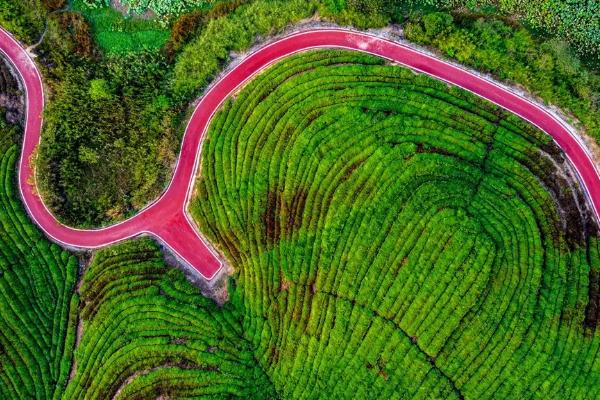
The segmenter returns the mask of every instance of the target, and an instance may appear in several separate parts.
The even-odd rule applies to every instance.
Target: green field
[[[257,359],[283,398],[543,398],[597,398],[600,386],[599,337],[595,332],[597,309],[598,242],[590,219],[578,211],[574,199],[582,200],[553,166],[565,162],[550,138],[518,119],[469,94],[378,59],[353,53],[321,51],[291,57],[262,73],[216,115],[203,148],[202,173],[191,209],[202,230],[237,268],[234,298],[242,307],[244,336],[254,346]]]
[[[30,398],[45,399],[59,398],[66,383],[71,365],[72,351],[75,336],[74,325],[77,309],[77,298],[73,292],[77,276],[77,259],[57,246],[49,243],[31,222],[23,209],[14,181],[18,147],[14,142],[17,136],[17,129],[8,127],[0,119],[0,322],[0,399],[26,399]]]
[[[169,30],[167,26],[154,19],[150,20],[138,18],[125,17],[117,11],[107,6],[101,6],[93,8],[88,6],[83,0],[74,0],[70,3],[73,11],[81,12],[91,26],[95,40],[99,47],[105,52],[109,54],[120,54],[134,51],[151,50],[158,50],[164,45],[169,36]]]
[[[78,261],[75,256],[48,242],[27,217],[16,192],[15,175],[18,148],[14,141],[18,136],[16,128],[8,127],[0,120],[0,329],[0,399],[66,399],[91,398],[148,399],[163,395],[179,398],[275,398],[274,390],[263,370],[256,365],[251,345],[242,334],[241,316],[232,302],[220,309],[188,282],[180,271],[166,265],[157,246],[148,239],[125,243],[96,253],[82,275],[78,278]]]
[[[81,271],[76,257],[49,243],[29,221],[14,190],[18,130],[2,125],[0,219],[0,397],[53,399],[242,398],[525,398],[596,399],[600,382],[598,321],[600,315],[599,244],[592,221],[575,206],[584,199],[555,166],[565,161],[547,136],[518,119],[465,92],[370,56],[338,51],[315,51],[293,56],[263,72],[223,107],[213,120],[203,152],[202,173],[191,209],[202,230],[237,269],[230,286],[230,300],[222,309],[204,297],[175,269],[166,265],[156,244],[146,239],[98,251]]]
[[[215,4],[214,3],[224,1],[222,0],[138,0],[120,0],[120,3],[128,9],[129,13],[136,15],[143,14],[148,11],[152,11],[154,15],[160,16],[171,15],[176,15],[189,11],[197,9],[208,9]],[[109,0],[79,0],[89,4],[92,8],[105,7],[111,2]]]
[[[149,399],[163,395],[172,398],[272,398],[274,391],[264,373],[255,363],[250,343],[243,338],[239,314],[235,313],[231,304],[222,309],[200,294],[184,277],[181,271],[166,266],[156,245],[147,240],[124,244],[99,252],[83,276],[80,316],[84,333],[75,353],[76,371],[63,397],[67,399],[87,398],[100,399]]]

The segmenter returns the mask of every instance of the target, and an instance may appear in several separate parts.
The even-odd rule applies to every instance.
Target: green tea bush
[[[470,95],[376,59],[352,52],[310,52],[281,62],[249,84],[217,114],[204,147],[202,173],[192,211],[203,230],[237,268],[230,302],[221,310],[204,299],[178,272],[165,266],[155,245],[145,240],[98,252],[85,274],[78,294],[74,294],[77,266],[76,259],[47,242],[29,222],[19,203],[13,175],[17,151],[10,131],[0,145],[0,398],[226,398],[598,398],[599,374],[600,262],[596,227],[579,205],[585,204],[579,189],[556,170],[566,162],[549,138],[523,122]],[[257,1],[240,7],[226,17],[204,21],[177,58],[174,75],[161,56],[144,53],[129,57],[99,58],[80,17],[68,12],[52,18],[41,58],[54,54],[45,78],[55,81],[42,149],[53,185],[55,206],[75,221],[91,224],[119,218],[144,205],[163,186],[176,142],[173,128],[176,106],[193,98],[228,59],[230,51],[244,50],[259,35],[272,33],[321,9],[318,2]],[[483,19],[464,23],[440,14],[413,20],[405,32],[414,40],[439,47],[445,54],[515,82],[534,85],[535,92],[570,109],[594,132],[593,112],[585,119],[579,111],[595,109],[596,75],[582,71],[562,41],[539,44],[526,31]],[[23,38],[36,38],[43,24],[20,23],[38,17],[21,14],[18,1],[0,0],[0,22]],[[329,0],[329,10],[378,13],[383,2]],[[124,51],[133,48],[119,38],[105,42]],[[175,95],[169,98],[166,82],[172,84]]]
[[[17,128],[7,126],[0,118],[0,301],[0,399],[60,399],[93,398],[145,399],[163,396],[171,398],[248,398],[269,399],[278,397],[266,375],[256,364],[250,343],[244,339],[238,305],[231,303],[219,308],[188,282],[180,271],[166,266],[158,247],[148,239],[126,243],[96,253],[77,287],[78,259],[47,241],[29,220],[21,205],[14,175],[19,148],[12,142],[18,137]]]
[[[312,51],[286,58],[253,80],[215,116],[203,147],[202,168],[191,210],[201,229],[236,267],[233,303],[241,307],[243,333],[254,349],[255,356],[282,398],[595,398],[600,388],[598,317],[597,231],[589,213],[577,209],[584,199],[575,182],[566,180],[556,166],[566,162],[549,137],[521,120],[468,93],[369,56],[341,51]]]
[[[14,181],[18,149],[13,141],[17,137],[16,128],[7,126],[0,116],[0,314],[0,399],[23,399],[27,398],[46,399],[57,399],[65,388],[71,365],[77,307],[77,297],[72,295],[77,276],[77,259],[55,245],[49,243],[30,221],[23,208]]]
[[[186,281],[181,271],[165,266],[157,246],[147,239],[124,244],[98,252],[84,275],[80,291],[82,306],[80,316],[83,326],[83,335],[75,353],[75,373],[63,397],[67,399],[90,398],[144,399],[161,397],[176,398],[274,398],[274,392],[266,376],[255,364],[250,345],[242,336],[240,318],[229,303],[221,310]]]

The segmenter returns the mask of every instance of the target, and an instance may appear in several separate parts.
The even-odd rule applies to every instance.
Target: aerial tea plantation
[[[195,398],[275,398],[275,393],[266,375],[255,363],[251,345],[241,334],[240,319],[230,304],[220,309],[190,284],[179,270],[165,265],[158,247],[147,239],[120,245],[100,252],[95,256],[85,274],[80,288],[81,296],[80,319],[82,335],[74,355],[73,371],[63,399],[148,399],[163,396],[174,399]]]
[[[16,128],[7,126],[0,119],[0,184],[2,188],[0,195],[0,399],[145,399],[158,397],[181,398],[277,398],[274,388],[265,373],[255,362],[253,348],[242,334],[241,318],[237,310],[243,309],[230,303],[221,308],[205,297],[186,279],[180,270],[166,265],[157,245],[148,239],[129,242],[97,252],[82,273],[78,273],[78,260],[74,255],[49,242],[29,220],[20,202],[14,180],[18,149],[14,141],[18,136]]]
[[[15,182],[19,129],[0,124],[0,399],[215,399],[342,398],[457,399],[597,399],[600,395],[600,262],[598,230],[572,170],[550,138],[529,124],[470,94],[381,59],[354,52],[321,49],[289,57],[267,69],[232,96],[215,116],[204,143],[200,172],[190,210],[200,228],[233,267],[228,302],[221,307],[201,295],[181,271],[166,264],[157,244],[146,238],[127,242],[79,257],[48,242],[26,215]]]
[[[77,297],[73,292],[77,276],[77,258],[48,241],[30,221],[22,206],[14,180],[15,176],[15,163],[18,157],[18,148],[15,142],[18,129],[8,126],[0,119],[0,240],[0,399],[23,399],[30,398],[47,399],[58,398],[67,381],[71,366],[72,350],[75,339],[75,322],[77,310]]]
[[[550,138],[529,124],[468,93],[377,58],[353,52],[319,50],[292,56],[265,70],[227,102],[213,120],[203,147],[201,169],[190,209],[202,232],[217,246],[236,269],[231,295],[242,321],[242,332],[281,398],[599,398],[598,271],[600,267],[598,233],[572,171]]]

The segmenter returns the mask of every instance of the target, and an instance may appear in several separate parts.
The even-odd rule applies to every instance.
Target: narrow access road
[[[192,224],[186,211],[200,158],[201,143],[213,115],[227,97],[252,76],[276,61],[291,54],[314,48],[341,48],[365,52],[385,58],[472,92],[529,121],[553,137],[575,167],[597,218],[600,207],[600,178],[590,155],[585,147],[560,120],[536,104],[486,79],[461,68],[406,46],[365,33],[341,29],[317,29],[291,34],[253,52],[214,84],[197,105],[185,131],[179,157],[171,183],[160,198],[133,217],[120,223],[100,229],[84,230],[72,228],[59,223],[44,204],[36,189],[33,157],[41,138],[42,118],[44,103],[43,85],[35,64],[20,44],[7,32],[0,28],[0,50],[12,63],[19,74],[26,90],[26,123],[19,169],[19,188],[29,215],[50,238],[69,247],[84,248],[97,248],[139,235],[148,234],[157,238],[208,280],[212,279],[222,267],[220,259],[203,240]]]

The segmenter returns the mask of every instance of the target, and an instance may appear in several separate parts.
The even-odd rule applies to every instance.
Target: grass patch
[[[89,8],[82,0],[72,0],[71,5],[72,9],[82,13],[89,22],[92,28],[92,32],[98,44],[103,51],[109,54],[119,54],[144,50],[156,50],[161,48],[165,43],[169,36],[169,29],[160,20],[125,17],[120,13],[110,7]]]

